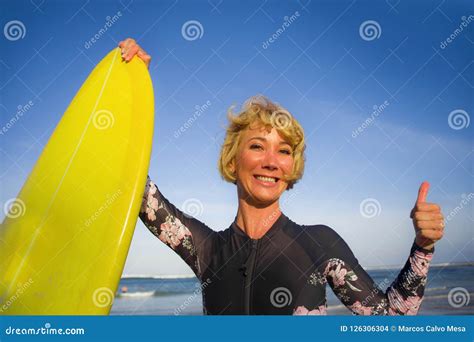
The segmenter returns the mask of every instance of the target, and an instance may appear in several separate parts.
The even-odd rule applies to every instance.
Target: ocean
[[[122,277],[118,289],[127,288],[127,293],[118,293],[114,300],[111,315],[202,315],[202,300],[199,281],[194,277],[177,277],[172,276],[162,277],[154,277],[141,276],[137,277]],[[457,265],[434,265],[430,267],[427,286],[425,290],[425,295],[418,315],[474,315],[474,264]],[[373,269],[367,271],[381,289],[385,290],[398,274],[400,268],[395,269]],[[328,309],[328,315],[350,315],[351,313],[337,298],[328,285],[327,291]]]

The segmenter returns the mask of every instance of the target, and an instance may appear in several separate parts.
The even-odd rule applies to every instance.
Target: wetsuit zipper
[[[251,293],[251,288],[254,270],[255,268],[257,251],[258,249],[258,240],[252,240],[252,246],[250,254],[246,263],[244,267],[245,284],[244,293],[244,309],[246,315],[250,315]]]

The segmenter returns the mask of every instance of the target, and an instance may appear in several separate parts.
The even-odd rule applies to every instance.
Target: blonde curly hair
[[[263,127],[269,130],[275,128],[285,141],[289,143],[292,149],[292,154],[294,161],[292,173],[283,177],[288,183],[287,190],[292,189],[295,183],[303,176],[305,160],[304,151],[306,147],[303,129],[296,119],[284,108],[278,104],[271,101],[262,95],[258,95],[250,98],[245,102],[241,109],[240,113],[234,115],[233,110],[235,106],[231,106],[228,111],[227,116],[229,124],[226,130],[226,135],[222,146],[218,163],[218,168],[222,178],[226,181],[236,184],[237,181],[235,172],[237,152],[240,146],[242,132],[247,129]]]

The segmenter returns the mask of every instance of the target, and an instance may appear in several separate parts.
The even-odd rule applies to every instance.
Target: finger
[[[141,49],[140,49],[137,54],[137,56],[141,59],[142,59],[148,66],[151,60],[151,56],[149,55]]]
[[[125,44],[126,45],[134,44],[137,42],[132,38],[128,38],[124,40]]]
[[[416,234],[418,238],[427,239],[435,241],[440,240],[444,235],[444,231],[434,230],[423,230],[421,231],[417,231],[417,234]]]
[[[147,51],[144,51],[139,45],[139,50],[137,54],[138,55],[140,56],[138,57],[142,57],[146,56],[151,57],[145,52]]]
[[[130,44],[133,40],[129,39],[131,38],[125,38],[127,39],[123,40],[119,43],[119,47],[124,48]]]
[[[422,203],[426,202],[426,200],[430,184],[426,181],[424,181],[421,185],[418,192],[418,195],[416,203]]]
[[[418,221],[425,221],[440,220],[444,220],[444,217],[441,212],[433,211],[415,211],[413,216],[415,216],[413,218]]]
[[[439,205],[435,203],[432,203],[420,202],[415,204],[414,212],[420,211],[423,212],[441,212],[441,209]]]
[[[140,47],[137,53],[137,55],[141,58],[145,58],[143,57],[148,56]]]
[[[128,38],[127,40],[126,38],[124,45],[122,49],[122,55],[125,56],[129,53],[128,52],[132,46],[136,45],[136,41],[134,39]]]
[[[137,53],[139,49],[137,45],[133,45],[132,48],[131,46],[125,57],[127,61],[130,61],[133,57]]]
[[[430,230],[431,229],[437,230],[444,229],[445,225],[443,221],[416,221],[415,224],[416,228],[421,230],[426,229]]]

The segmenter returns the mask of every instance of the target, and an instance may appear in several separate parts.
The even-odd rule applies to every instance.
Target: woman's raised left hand
[[[432,249],[435,243],[443,237],[445,228],[444,217],[438,204],[432,203],[427,203],[426,200],[429,188],[429,183],[425,181],[420,186],[417,199],[414,207],[411,212],[410,216],[412,219],[416,234],[415,243],[419,246],[425,249]]]

